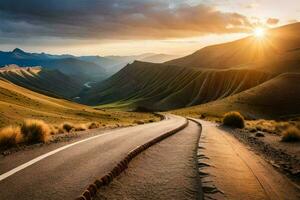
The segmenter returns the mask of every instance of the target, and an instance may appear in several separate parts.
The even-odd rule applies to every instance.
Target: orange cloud
[[[275,25],[279,23],[279,19],[275,18],[268,18],[267,23],[269,25]]]

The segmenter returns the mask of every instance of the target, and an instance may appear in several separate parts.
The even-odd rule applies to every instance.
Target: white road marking
[[[0,175],[0,181],[1,181],[18,172],[48,157],[57,153],[73,146],[90,140],[95,139],[99,137],[107,135],[112,133],[114,130],[109,131],[109,132],[98,135],[78,141],[68,145],[64,146],[52,151],[42,155],[27,162],[5,173]],[[150,124],[146,124],[138,126],[140,127],[149,125],[153,125],[162,122],[166,121],[168,120],[164,120],[162,121],[157,122]],[[170,119],[169,117],[168,121]]]
[[[111,134],[111,132],[107,132],[109,133],[106,133],[98,135],[78,141],[68,145],[64,146],[52,151],[42,155],[27,162],[5,173],[0,175],[0,181],[1,181],[18,172],[32,165],[37,162],[42,160],[48,157],[66,149],[78,144],[91,140],[96,138],[110,134]]]

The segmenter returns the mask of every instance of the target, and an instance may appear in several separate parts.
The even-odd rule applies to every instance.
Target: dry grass
[[[274,134],[280,135],[281,137],[281,133],[291,127],[298,127],[296,128],[300,129],[300,122],[298,121],[280,121],[270,120],[266,120],[260,119],[262,120],[255,120],[247,121],[246,124],[246,129],[250,131],[251,132],[255,132],[260,131],[269,133]]]
[[[21,132],[20,127],[9,126],[4,128],[0,131],[0,147],[3,148],[8,148],[14,146],[19,143],[22,142],[23,138],[21,134]]]
[[[69,133],[70,132],[79,131],[83,131],[88,129],[88,124],[82,124],[84,123],[79,124],[75,124],[68,122],[64,122],[61,126],[64,131]]]
[[[135,120],[134,123],[140,125],[144,124],[145,122],[141,120]]]
[[[64,122],[61,126],[63,130],[67,132],[72,132],[70,131],[74,128],[74,124],[69,122]]]
[[[295,126],[292,126],[286,129],[286,130],[282,132],[282,141],[285,142],[295,142],[300,141],[300,130],[299,128]]]
[[[236,128],[244,128],[245,124],[244,121],[244,117],[238,112],[233,111],[228,113],[227,113],[224,115],[223,122],[224,125]]]
[[[51,131],[50,132],[51,135],[61,134],[65,133],[65,130],[60,126],[53,125],[49,125]]]
[[[87,125],[88,129],[93,129],[100,128],[100,123],[96,122],[92,122],[88,124]]]
[[[73,129],[70,131],[83,131],[87,130],[87,125],[85,124],[79,124],[75,125]]]
[[[53,125],[49,124],[42,120],[30,119],[25,119],[21,125],[15,126],[8,126],[0,130],[0,149],[6,149],[16,145],[20,143],[29,144],[38,143],[42,142],[43,143],[48,142],[51,138],[52,135],[62,134],[72,132],[79,131],[83,131],[89,129],[93,129],[105,127],[118,127],[122,125],[114,123],[114,126],[108,126],[107,124],[96,122],[97,121],[86,123],[80,123],[76,124],[69,122],[65,122],[59,125]],[[147,122],[154,122],[159,118],[153,118],[155,119],[150,118]],[[143,121],[138,123],[144,123]],[[132,122],[127,124],[132,124]]]
[[[21,126],[21,132],[24,138],[24,141],[27,143],[32,143],[47,142],[50,138],[51,130],[50,126],[46,123],[44,121],[40,120],[26,119]]]

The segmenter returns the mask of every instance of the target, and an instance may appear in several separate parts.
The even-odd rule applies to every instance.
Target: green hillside
[[[82,96],[83,103],[94,105],[114,103],[115,106],[121,106],[125,105],[131,107],[141,106],[153,110],[167,110],[201,104],[226,97],[230,95],[235,94],[260,84],[269,79],[271,75],[266,73],[254,70],[239,70],[235,69],[231,70],[201,70],[194,68],[140,62],[136,62],[127,66],[109,79],[101,83],[94,87]]]
[[[300,73],[285,73],[274,78],[260,85],[235,95],[228,97],[224,99],[201,105],[174,111],[174,113],[183,115],[198,116],[202,114],[207,115],[221,117],[224,113],[235,110],[240,112],[248,118],[252,119],[265,118],[269,119],[278,118],[290,118],[300,116]]]
[[[50,97],[37,93],[16,85],[0,77],[0,128],[7,125],[21,123],[24,118],[41,119],[49,123],[58,124],[67,121],[76,123],[97,121],[107,125],[126,124],[131,124],[136,120],[147,120],[156,118],[152,114],[132,113],[117,111],[113,111],[97,110],[90,107],[74,103],[64,100]]]
[[[39,67],[35,67],[31,68],[29,67],[25,68],[21,68],[12,65],[4,68],[0,68],[0,77],[1,77],[17,85],[27,88],[31,90],[51,96],[61,97],[65,98],[70,99],[77,96],[80,92],[83,86],[83,82],[78,79],[73,78],[66,75],[57,70],[51,70],[43,69]]]

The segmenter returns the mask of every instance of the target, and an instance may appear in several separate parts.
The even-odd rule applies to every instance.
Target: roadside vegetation
[[[223,125],[228,126],[235,128],[244,128],[245,124],[245,121],[243,116],[238,112],[232,111],[233,112],[229,112],[224,115],[223,121]]]
[[[285,142],[295,142],[300,141],[300,129],[296,127],[290,127],[282,133],[282,141]]]
[[[284,142],[295,142],[300,141],[300,121],[296,119],[297,120],[285,121],[265,120],[255,120],[247,121],[246,124],[246,130],[253,133],[267,133],[277,135],[281,137],[281,141]]]
[[[110,128],[123,126],[124,124],[115,123],[113,126],[111,124],[103,123],[95,121],[86,123],[80,123],[64,122],[58,125],[51,124],[46,122],[42,120],[32,119],[26,119],[20,124],[14,126],[10,125],[0,129],[0,150],[4,150],[13,147],[24,144],[27,145],[39,143],[45,143],[50,142],[53,138],[53,136],[61,134],[65,134],[92,129],[103,128]],[[136,120],[129,124],[125,124],[126,125],[131,125],[135,124],[137,125],[141,124],[154,122],[160,120],[157,116],[153,118],[141,120]]]
[[[25,119],[21,125],[15,126],[9,126],[5,127],[0,130],[0,149],[5,149],[16,146],[20,144],[25,144],[46,143],[51,141],[53,135],[68,133],[73,132],[99,128],[101,127],[101,123],[97,122],[94,122],[82,124],[74,124],[69,122],[65,122],[59,125],[54,125],[48,124],[41,120],[29,119]]]

